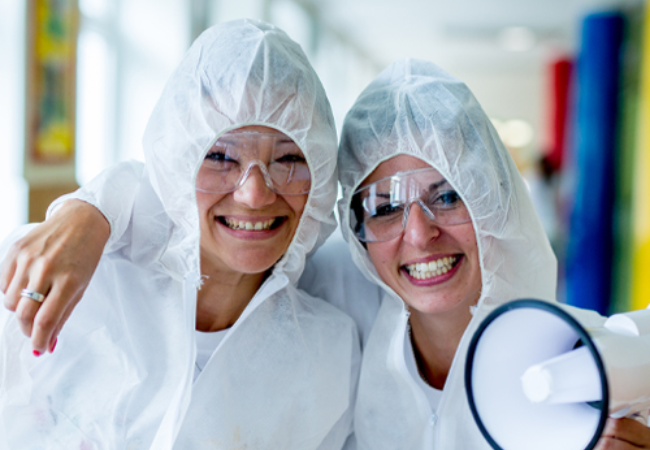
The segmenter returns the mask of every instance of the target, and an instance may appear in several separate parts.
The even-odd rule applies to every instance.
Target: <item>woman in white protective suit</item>
[[[339,152],[339,178],[344,192],[339,204],[342,229],[356,264],[369,279],[383,287],[386,293],[364,350],[355,414],[355,435],[359,450],[489,449],[471,414],[464,387],[464,368],[468,345],[480,322],[497,306],[513,299],[530,298],[554,301],[556,286],[556,260],[522,179],[489,120],[467,87],[430,62],[400,59],[379,75],[361,94],[345,118]],[[650,448],[649,429],[629,418],[609,423],[599,448]],[[586,320],[601,321],[595,313],[586,313]]]
[[[490,448],[475,425],[465,397],[463,372],[465,353],[474,330],[489,311],[505,301],[518,298],[555,299],[556,262],[520,176],[490,122],[466,86],[429,62],[402,60],[391,65],[364,90],[346,117],[339,152],[339,175],[345,197],[339,202],[343,228],[355,262],[368,277],[387,291],[364,351],[355,418],[355,433],[360,449],[474,449]]]
[[[341,449],[352,430],[352,403],[359,363],[358,337],[353,321],[337,309],[298,290],[295,285],[305,263],[305,255],[322,242],[335,225],[332,212],[336,196],[336,135],[331,111],[322,86],[299,46],[276,28],[256,21],[236,21],[213,27],[198,37],[169,81],[150,118],[143,141],[146,165],[130,164],[133,195],[132,215],[109,224],[119,239],[110,242],[81,301],[60,332],[56,352],[35,358],[29,341],[21,332],[20,314],[0,313],[0,449]],[[32,279],[17,291],[29,307],[45,305],[53,292]],[[29,229],[22,229],[3,244],[0,254],[3,259],[9,245]],[[9,298],[22,280],[15,279],[3,289]],[[123,189],[122,180],[105,180],[112,190]],[[15,273],[23,261],[10,269]]]

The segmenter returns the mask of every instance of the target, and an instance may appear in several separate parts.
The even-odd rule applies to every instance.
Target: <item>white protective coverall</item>
[[[488,118],[466,85],[429,62],[408,59],[397,61],[387,68],[362,92],[345,119],[339,151],[339,176],[345,196],[338,202],[342,227],[355,263],[368,278],[384,288],[386,294],[364,350],[355,415],[355,432],[358,448],[362,450],[489,449],[473,419],[464,389],[464,370],[467,347],[479,323],[497,306],[513,299],[530,298],[554,301],[556,285],[556,261],[522,179]],[[379,277],[365,249],[354,236],[349,226],[351,196],[361,183],[380,163],[400,154],[412,155],[425,161],[440,172],[459,193],[470,211],[478,245],[483,290],[471,321],[462,338],[435,413],[425,394],[407,368],[405,349],[406,330],[409,314],[403,301]],[[594,313],[583,312],[582,321],[586,324],[601,324],[601,317]]]
[[[336,197],[336,132],[325,92],[301,49],[280,30],[260,22],[242,20],[219,25],[204,32],[192,46],[169,81],[152,114],[144,136],[145,166],[130,164],[123,172],[124,178],[103,179],[104,200],[132,198],[133,205],[119,205],[119,209],[133,211],[116,221],[108,216],[114,236],[83,298],[62,330],[55,353],[33,358],[29,339],[21,334],[15,316],[2,308],[0,315],[0,450],[181,449],[340,449],[351,432],[353,404],[359,362],[358,335],[352,320],[332,306],[295,288],[304,266],[306,254],[315,249],[334,228],[333,208]],[[305,155],[312,174],[311,192],[295,235],[287,251],[213,353],[194,383],[196,298],[200,282],[199,225],[194,180],[206,152],[221,134],[244,125],[263,125],[282,131],[297,143]],[[136,180],[134,193],[119,195],[126,179]],[[0,257],[4,256],[13,236],[2,245]]]

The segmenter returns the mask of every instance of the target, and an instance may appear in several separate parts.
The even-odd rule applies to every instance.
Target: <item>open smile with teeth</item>
[[[271,219],[264,221],[243,221],[234,219],[226,218],[220,218],[221,222],[230,228],[234,230],[261,231],[270,230],[276,228],[282,223],[283,219],[281,216],[277,218]]]
[[[451,270],[460,258],[457,256],[449,256],[437,260],[424,263],[415,263],[404,266],[410,276],[419,280],[423,280],[444,274]]]

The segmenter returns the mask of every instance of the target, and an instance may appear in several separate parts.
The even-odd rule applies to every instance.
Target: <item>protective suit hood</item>
[[[225,132],[248,125],[262,125],[279,130],[294,140],[305,154],[312,176],[311,192],[300,223],[290,247],[274,270],[286,273],[294,283],[302,271],[306,254],[322,243],[335,227],[332,211],[336,196],[336,132],[330,106],[321,83],[300,47],[281,30],[268,24],[252,20],[239,20],[207,29],[193,44],[169,80],[148,122],[143,141],[146,164],[151,182],[173,224],[173,232],[162,259],[169,272],[178,274],[198,269],[198,219],[194,188],[198,167],[212,144]]]
[[[440,172],[461,195],[471,214],[479,248],[483,287],[480,301],[493,304],[520,297],[555,299],[556,260],[529,197],[527,189],[513,162],[491,123],[467,86],[430,62],[408,59],[397,61],[382,72],[361,94],[347,115],[344,123],[339,154],[340,179],[343,189],[343,198],[339,203],[344,233],[361,270],[377,281],[379,280],[365,250],[354,238],[349,228],[349,208],[351,196],[361,183],[380,163],[400,154],[407,154],[424,160]]]
[[[355,420],[355,429],[360,449],[489,448],[474,424],[465,396],[462,373],[468,341],[482,318],[497,305],[513,299],[528,297],[552,301],[555,297],[556,260],[532,204],[522,178],[488,118],[466,85],[429,62],[407,59],[396,61],[379,75],[361,94],[347,115],[344,123],[338,161],[343,194],[339,207],[343,231],[356,264],[368,278],[383,286],[387,292],[364,353]],[[402,153],[422,159],[438,170],[457,191],[469,209],[477,239],[482,279],[482,293],[473,318],[460,344],[447,380],[438,411],[433,411],[405,367],[404,347],[408,313],[402,301],[378,276],[365,249],[353,235],[349,225],[351,196],[361,183],[380,163]]]

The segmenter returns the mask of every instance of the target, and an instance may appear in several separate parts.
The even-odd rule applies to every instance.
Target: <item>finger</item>
[[[603,436],[615,437],[619,439],[626,440],[633,438],[639,434],[647,431],[647,427],[635,420],[628,418],[613,419],[609,418],[606,423],[605,428],[603,432]]]
[[[641,448],[648,448],[646,447],[640,447],[636,445],[631,444],[625,441],[621,440],[611,437],[602,437],[595,448],[595,450],[637,450]]]
[[[24,267],[18,264],[14,258],[11,264],[11,278],[8,282],[8,285],[4,291],[5,295],[4,302],[5,307],[11,311],[15,312],[18,305],[22,298],[21,298],[20,294],[23,288],[27,286],[29,278],[25,272]]]
[[[16,317],[21,329],[26,336],[31,336],[33,327],[34,318],[42,304],[42,302],[26,297],[22,297],[16,309]],[[27,290],[33,292],[46,296],[48,290],[45,284],[39,280],[35,280],[31,279],[27,285]],[[35,348],[35,350],[40,353],[44,352],[42,348]]]
[[[27,337],[31,337],[32,331],[32,327],[34,318],[40,306],[40,303],[28,298],[23,297],[18,304],[15,313],[20,327],[22,331]]]
[[[52,335],[48,344],[48,352],[53,353],[55,349],[58,342],[58,336],[62,328],[63,322],[60,322],[57,326],[52,334]]]
[[[50,350],[57,335],[73,309],[78,302],[81,295],[67,292],[71,289],[66,289],[63,284],[59,283],[52,287],[48,295],[47,301],[42,305],[34,319],[34,325],[32,331],[32,344],[34,348],[40,351]]]
[[[12,246],[5,259],[0,271],[0,291],[6,294],[11,281],[14,275],[16,268],[16,252]],[[14,304],[14,308],[12,311],[16,308]],[[6,299],[5,302],[6,305]]]
[[[615,440],[621,443],[626,443],[638,448],[650,448],[650,428],[635,420],[630,418],[614,419],[608,419],[604,430],[602,436],[606,438]]]
[[[76,305],[82,296],[80,294],[78,299],[73,302],[69,304],[64,313],[57,326],[52,334],[50,338],[49,345],[49,349],[50,353],[53,353],[57,344],[59,335],[63,327],[69,318],[71,314],[74,310]]]
[[[57,284],[50,290],[47,300],[43,304],[34,318],[31,337],[32,337],[32,344],[34,349],[42,353],[50,349],[52,337],[58,328],[61,321],[68,306],[68,301],[72,298],[74,302],[72,306],[76,305],[76,300],[68,294],[61,288],[62,284]]]

